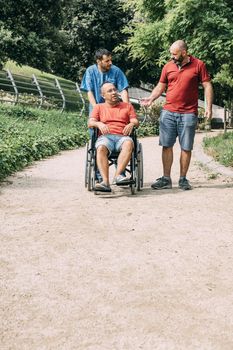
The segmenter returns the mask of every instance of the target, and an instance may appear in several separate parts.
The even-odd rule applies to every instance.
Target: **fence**
[[[82,116],[86,110],[87,112],[87,101],[83,96],[77,83],[60,78],[61,79],[47,76],[44,78],[38,77],[34,74],[30,77],[13,73],[9,69],[0,71],[0,102],[15,104],[21,104],[28,105],[40,108],[53,108],[60,109],[61,112],[65,110],[78,111]],[[214,127],[231,128],[233,127],[233,110],[213,105],[213,120],[212,120]],[[149,95],[151,91],[151,86],[143,86],[140,88],[129,88],[130,101],[137,106],[139,106],[139,101],[141,97],[145,97]],[[199,100],[198,105],[200,107],[204,107],[204,102]],[[160,98],[164,100],[164,96]]]
[[[15,104],[20,104],[49,109],[53,108],[62,110],[61,112],[65,110],[80,111],[81,115],[83,114],[86,109],[86,101],[81,92],[78,84],[68,80],[49,77],[43,78],[39,78],[34,74],[30,77],[12,73],[9,69],[0,71],[0,102]]]

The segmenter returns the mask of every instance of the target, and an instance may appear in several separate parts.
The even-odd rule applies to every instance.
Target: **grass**
[[[217,161],[222,164],[226,166],[233,167],[233,131],[228,131],[227,133],[221,134],[214,137],[205,137],[203,141],[203,145],[205,150],[207,154],[211,156]]]
[[[25,65],[20,66],[18,65],[13,61],[8,61],[4,66],[3,68],[5,69],[9,69],[12,73],[20,75],[23,75],[27,77],[32,77],[32,74],[35,74],[38,78],[45,79],[49,81],[53,80],[56,78],[60,79],[59,80],[59,81],[63,81],[68,83],[71,82],[71,81],[57,76],[49,73],[44,72],[35,68]]]
[[[40,86],[45,98],[43,106],[47,107],[50,104],[54,104],[54,107],[61,108],[63,102],[59,91],[55,85],[55,79],[58,79],[64,94],[66,101],[66,110],[80,110],[82,107],[82,102],[79,93],[77,92],[75,82],[57,76],[49,73],[44,72],[39,70],[25,65],[21,66],[12,61],[8,61],[3,68],[4,70],[9,69],[14,77],[19,93],[19,102],[22,104],[24,100],[24,94],[31,95],[38,99],[39,95],[35,84],[32,84],[32,75],[34,74],[39,82]],[[14,95],[12,86],[4,71],[0,71],[0,89],[7,91]]]

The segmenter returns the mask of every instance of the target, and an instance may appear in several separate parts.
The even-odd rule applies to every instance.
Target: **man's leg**
[[[162,152],[162,157],[163,169],[164,177],[170,177],[172,164],[173,162],[173,147],[163,147]]]
[[[180,161],[180,177],[186,177],[186,175],[188,171],[190,163],[191,157],[191,151],[181,150]]]
[[[111,192],[111,188],[109,184],[109,164],[108,155],[113,151],[114,145],[111,139],[111,135],[102,135],[97,139],[95,147],[96,147],[96,157],[97,165],[103,179],[103,181],[98,183],[96,183],[95,188],[96,191],[107,192]]]
[[[189,167],[191,158],[191,151],[188,151],[181,149],[180,160],[180,173],[179,184],[179,188],[183,189],[184,190],[190,190],[193,188],[186,177]]]
[[[163,147],[162,152],[163,176],[157,179],[152,183],[151,187],[156,190],[163,189],[168,189],[172,188],[172,183],[170,175],[171,173],[171,169],[173,161],[173,146],[175,143],[177,134],[176,127],[176,114],[172,112],[166,110],[162,110],[160,116],[160,131],[159,144]]]
[[[186,114],[182,114],[179,123],[178,128],[180,147],[181,145],[180,164],[180,172],[179,187],[184,190],[190,190],[192,187],[186,177],[189,168],[194,140],[197,121],[197,116],[193,113],[188,113]]]
[[[109,151],[107,147],[103,145],[99,145],[97,149],[97,165],[103,179],[103,182],[107,185],[109,185],[109,168],[108,155]]]
[[[133,149],[133,142],[129,140],[127,140],[123,142],[120,154],[119,154],[117,162],[117,167],[115,177],[116,177],[122,174],[122,171],[123,173],[125,169],[130,160]]]

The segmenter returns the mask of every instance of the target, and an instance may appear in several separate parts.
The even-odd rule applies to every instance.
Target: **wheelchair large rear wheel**
[[[86,156],[85,171],[85,187],[89,186],[88,185],[88,167],[90,160],[89,144],[88,142],[86,145]]]
[[[140,142],[138,146],[137,161],[136,173],[137,185],[137,190],[140,191],[142,189],[143,185],[143,155],[142,146]]]
[[[132,196],[134,193],[135,195],[136,189],[136,164],[134,156],[134,154],[132,154],[130,166],[131,176],[131,182],[130,187]]]
[[[92,191],[94,189],[95,181],[95,175],[94,166],[93,162],[94,163],[93,159],[89,162],[88,163],[88,168],[87,172],[88,182],[87,187],[88,191]]]

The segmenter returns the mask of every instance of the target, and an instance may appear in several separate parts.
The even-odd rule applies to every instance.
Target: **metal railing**
[[[38,77],[33,73],[31,77],[13,73],[9,69],[0,71],[0,102],[5,103],[27,105],[39,108],[52,109],[52,108],[61,110],[61,112],[65,110],[79,111],[82,116],[87,109],[87,101],[83,96],[80,90],[78,83],[62,79],[50,77],[42,78]]]
[[[233,101],[231,105],[228,102],[228,107],[223,107],[213,104],[213,115],[212,122],[213,128],[224,128],[224,130],[233,128]],[[137,106],[141,105],[140,104],[140,99],[149,96],[152,90],[151,85],[141,85],[141,88],[129,88],[130,102]],[[142,114],[142,122],[146,122],[150,120],[149,108],[141,107],[140,111]],[[205,106],[205,102],[199,99],[198,102],[198,106],[202,111]],[[165,93],[155,101],[162,103],[165,99]],[[204,121],[204,117],[200,115],[199,118],[199,122],[200,120]]]
[[[88,113],[88,100],[84,96],[81,91],[78,83],[63,79],[54,78],[49,76],[43,77],[38,77],[33,73],[31,77],[13,73],[9,69],[0,71],[0,102],[5,103],[28,105],[39,108],[53,109],[60,109],[61,112],[65,110],[78,111],[82,117],[83,113]],[[229,109],[213,105],[213,120],[218,125],[222,124],[223,128],[233,127],[233,108]],[[129,88],[130,101],[134,104],[138,106],[140,105],[140,99],[149,95],[151,91],[151,86],[143,86],[140,88]],[[146,122],[148,113],[147,108],[143,114]],[[198,102],[199,107],[203,107],[204,102],[200,100]],[[162,96],[157,100],[160,102],[166,97]]]

